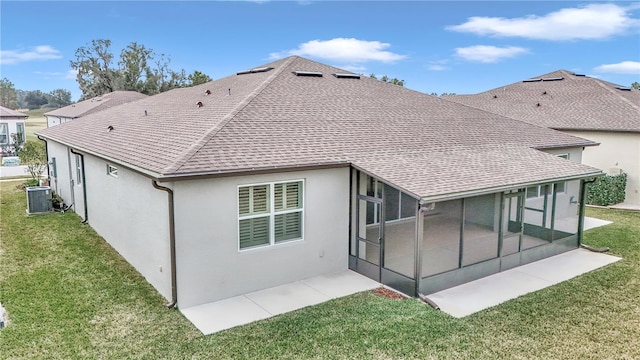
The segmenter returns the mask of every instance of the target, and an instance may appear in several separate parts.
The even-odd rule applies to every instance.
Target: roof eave
[[[599,142],[587,141],[588,142],[576,143],[572,144],[552,145],[544,145],[531,147],[534,149],[538,150],[555,149],[570,148],[575,147],[598,146],[601,144]]]
[[[53,141],[63,145],[74,149],[79,152],[86,153],[114,164],[122,166],[126,168],[142,175],[156,180],[160,178],[161,174],[141,167],[106,155],[63,141],[36,132],[35,135],[39,138],[43,138],[47,140]]]
[[[516,189],[525,188],[532,186],[534,186],[555,183],[576,180],[586,179],[599,177],[606,174],[602,171],[596,171],[598,172],[587,173],[579,175],[569,176],[557,178],[541,180],[524,182],[498,186],[453,193],[448,193],[421,197],[419,202],[424,203],[458,199],[495,193]]]
[[[347,167],[351,166],[351,163],[347,161],[332,161],[334,162],[315,163],[294,165],[245,168],[246,169],[219,170],[195,172],[164,174],[159,175],[156,179],[159,182],[181,181],[186,180],[204,179],[235,176],[240,176],[275,173],[323,169]]]

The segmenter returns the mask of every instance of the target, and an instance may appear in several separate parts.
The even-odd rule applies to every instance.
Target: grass
[[[623,260],[604,268],[461,319],[456,319],[414,300],[399,301],[376,296],[369,292],[361,293],[208,336],[201,335],[178,311],[164,308],[165,300],[102,239],[73,213],[56,213],[40,216],[25,216],[25,194],[15,189],[16,183],[0,183],[1,238],[0,255],[0,301],[8,310],[10,322],[0,333],[0,354],[13,359],[82,359],[86,358],[213,359],[243,358],[250,359],[545,359],[640,359],[640,213],[588,208],[588,215],[613,221],[612,225],[588,231],[585,236],[588,244],[596,247],[609,246],[612,254],[623,256]]]
[[[41,114],[38,116],[30,115],[30,117],[26,119],[25,125],[25,129],[26,135],[27,140],[39,141],[34,133],[47,127],[47,122],[45,117]],[[36,111],[40,111],[43,109],[39,109]],[[45,110],[51,110],[50,108]],[[31,111],[27,113],[28,115]],[[32,110],[35,111],[37,110]]]

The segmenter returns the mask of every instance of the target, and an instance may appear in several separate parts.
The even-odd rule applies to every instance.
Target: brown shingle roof
[[[600,173],[595,169],[530,149],[539,148],[594,145],[590,141],[510,119],[365,77],[360,79],[336,78],[330,74],[346,71],[294,56],[269,64],[271,71],[234,75],[194,87],[173,90],[86,117],[83,121],[67,123],[43,130],[43,136],[152,173],[160,178],[322,165],[353,164],[417,196],[423,197],[549,179]],[[294,71],[322,72],[322,77],[295,76]]]
[[[46,116],[58,116],[70,118],[76,118],[88,115],[100,111],[108,109],[115,106],[134,101],[147,97],[147,95],[132,91],[115,91],[110,93],[98,96],[45,113]]]
[[[11,118],[15,118],[17,117],[22,118],[26,118],[29,116],[25,114],[15,110],[0,106],[0,117]]]
[[[537,125],[563,130],[584,130],[640,132],[640,91],[635,89],[621,90],[622,86],[586,76],[578,76],[563,69],[548,74],[537,76],[529,80],[539,79],[539,81],[522,81],[473,95],[447,95],[445,99]],[[544,79],[561,79],[553,81]]]

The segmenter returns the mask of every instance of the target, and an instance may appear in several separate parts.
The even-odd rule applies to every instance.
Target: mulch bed
[[[404,300],[407,298],[406,297],[399,293],[389,289],[382,287],[380,287],[370,291],[377,296],[385,297],[391,299],[400,300]]]

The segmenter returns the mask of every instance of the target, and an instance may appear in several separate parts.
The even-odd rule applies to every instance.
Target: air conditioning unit
[[[50,186],[37,186],[33,187],[26,187],[27,199],[27,213],[30,214],[44,213],[48,212],[52,210],[52,194]]]

